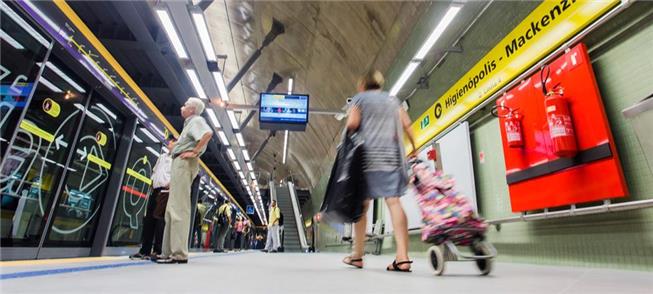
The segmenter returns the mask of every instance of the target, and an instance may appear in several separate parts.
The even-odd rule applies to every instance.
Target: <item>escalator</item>
[[[293,202],[294,187],[291,182],[288,185],[276,186],[276,193],[277,203],[283,215],[284,223],[284,228],[282,238],[282,245],[284,249],[284,252],[304,252],[307,246],[301,244],[306,243],[305,238],[305,233],[303,230],[303,221],[299,215],[300,210],[298,206],[299,204],[296,197]],[[300,227],[302,231],[300,233]]]

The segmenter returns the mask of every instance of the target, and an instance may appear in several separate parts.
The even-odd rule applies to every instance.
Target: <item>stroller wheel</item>
[[[493,260],[490,257],[485,259],[476,259],[475,262],[482,275],[485,276],[491,273]],[[479,242],[472,245],[472,250],[476,256],[483,255],[490,255],[490,251],[485,243],[486,242]]]
[[[428,253],[430,264],[434,272],[434,274],[440,276],[444,272],[445,266],[445,261],[443,251],[439,246],[433,246],[428,249]]]

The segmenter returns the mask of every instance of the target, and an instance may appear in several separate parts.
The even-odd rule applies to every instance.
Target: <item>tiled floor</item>
[[[388,256],[366,256],[366,268],[361,270],[348,267],[339,262],[343,255],[326,253],[312,254],[298,254],[290,253],[268,254],[256,252],[229,254],[198,253],[192,256],[189,265],[159,265],[148,262],[130,261],[126,258],[111,258],[86,261],[80,260],[43,263],[36,262],[2,263],[2,275],[0,289],[2,293],[253,293],[261,294],[274,293],[575,293],[650,293],[653,288],[653,273],[566,267],[558,267],[500,263],[495,265],[495,271],[488,277],[480,277],[473,263],[448,263],[445,276],[433,277],[426,259],[415,259],[414,273],[394,273],[385,271],[385,266],[393,260]]]

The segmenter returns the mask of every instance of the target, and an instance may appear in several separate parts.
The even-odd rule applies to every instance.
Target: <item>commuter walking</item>
[[[279,228],[280,210],[277,206],[276,200],[272,200],[269,212],[268,228],[266,245],[263,251],[266,252],[277,252],[280,246],[279,232]]]
[[[230,223],[231,217],[231,206],[228,200],[224,200],[224,203],[219,207],[213,222],[214,228],[214,240],[215,246],[213,252],[216,253],[224,252],[224,248],[225,238],[229,230]]]
[[[143,242],[141,248],[138,253],[129,256],[130,259],[151,259],[162,253],[161,247],[165,223],[164,216],[169,192],[170,176],[172,158],[169,151],[161,153],[153,168],[152,181],[152,185],[153,189],[148,200],[145,216],[143,222]],[[176,140],[172,137],[167,140],[167,146],[168,150],[173,150]],[[151,250],[154,244],[154,251]]]
[[[213,132],[201,114],[204,110],[204,104],[202,100],[190,97],[181,109],[181,116],[185,119],[184,126],[177,143],[172,151],[172,165],[170,191],[165,217],[166,224],[164,233],[162,251],[162,258],[158,259],[157,263],[188,263],[188,238],[190,229],[191,207],[191,185],[199,170],[199,158],[204,152]]]
[[[374,70],[367,73],[358,83],[358,94],[354,97],[350,108],[346,125],[347,131],[351,133],[356,132],[364,140],[363,170],[364,178],[367,183],[368,198],[365,202],[363,217],[354,226],[354,245],[352,254],[344,259],[343,263],[362,269],[367,222],[365,215],[369,207],[370,199],[384,199],[389,209],[394,231],[396,246],[396,254],[395,259],[386,269],[390,271],[410,271],[412,261],[408,258],[408,241],[407,218],[401,205],[399,197],[404,194],[408,181],[402,130],[407,134],[414,151],[415,145],[409,117],[400,105],[399,100],[382,91],[384,80],[383,75],[378,71]]]

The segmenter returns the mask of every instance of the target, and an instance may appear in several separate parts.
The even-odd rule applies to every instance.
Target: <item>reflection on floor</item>
[[[425,259],[415,259],[414,273],[394,273],[385,271],[385,266],[393,260],[390,256],[366,256],[365,269],[360,270],[348,267],[340,263],[342,255],[325,253],[309,254],[244,252],[244,253],[221,254],[203,253],[193,254],[188,265],[161,265],[140,261],[130,261],[126,258],[115,258],[53,262],[1,263],[0,292],[7,293],[248,293],[467,293],[649,293],[653,286],[653,275],[649,272],[637,272],[582,268],[542,266],[503,263],[495,264],[495,270],[489,277],[478,277],[476,267],[470,263],[449,263],[445,276],[437,277],[433,276]]]

